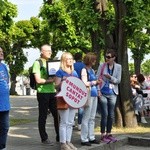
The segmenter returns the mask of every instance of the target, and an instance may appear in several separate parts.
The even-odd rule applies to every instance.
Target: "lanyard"
[[[109,69],[109,64],[107,64],[108,72],[112,77],[114,69],[114,65],[113,63],[113,68],[111,69]]]

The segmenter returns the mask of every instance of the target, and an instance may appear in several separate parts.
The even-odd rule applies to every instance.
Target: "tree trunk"
[[[123,17],[127,16],[126,15],[126,9],[125,5],[122,0],[112,0],[112,1],[114,5],[116,16],[116,24],[117,22],[116,31],[116,47],[118,55],[118,59],[117,60],[122,66],[122,78],[119,88],[120,86],[120,93],[118,99],[117,105],[116,107],[117,113],[116,117],[117,116],[116,120],[117,126],[129,127],[133,127],[137,126],[136,116],[135,115],[133,110],[132,99],[132,95],[129,78],[129,72],[128,61],[127,46],[127,42],[125,28],[123,20]]]
[[[135,74],[140,74],[141,70],[141,59],[139,58],[135,58],[134,61]]]
[[[16,85],[16,75],[14,74],[12,75],[11,76],[11,84],[10,91],[10,95],[17,95],[17,92],[15,91]]]
[[[95,31],[95,32],[92,31],[90,32],[92,44],[92,50],[94,53],[95,51],[98,57],[96,58],[100,58],[100,53],[101,51],[100,46],[98,41],[100,34],[99,36],[99,31]],[[98,67],[99,60],[98,59],[96,66],[95,64],[95,68],[99,68]]]

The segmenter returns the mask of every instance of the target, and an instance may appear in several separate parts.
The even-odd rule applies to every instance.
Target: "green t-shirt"
[[[40,71],[40,66],[39,61],[35,61],[33,65],[33,73],[38,74],[40,74],[40,77],[44,79],[48,79],[48,76],[46,66],[46,60],[41,58],[40,59],[42,60],[43,64],[43,66],[41,70]],[[37,84],[37,92],[40,93],[55,93],[56,92],[54,83],[49,83],[47,84]]]

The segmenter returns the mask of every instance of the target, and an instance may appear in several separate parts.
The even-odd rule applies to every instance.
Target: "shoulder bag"
[[[56,97],[57,103],[57,109],[60,110],[64,110],[68,109],[69,106],[68,105],[65,101],[63,97]]]

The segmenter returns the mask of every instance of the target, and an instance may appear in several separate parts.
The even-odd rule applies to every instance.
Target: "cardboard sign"
[[[61,91],[55,96],[57,97],[61,97],[62,95],[64,99],[68,105],[74,108],[79,108],[85,105],[85,104],[87,100],[88,95],[86,86],[85,85],[82,80],[78,79],[80,78],[72,77],[67,77],[66,80],[63,81],[61,87]]]

